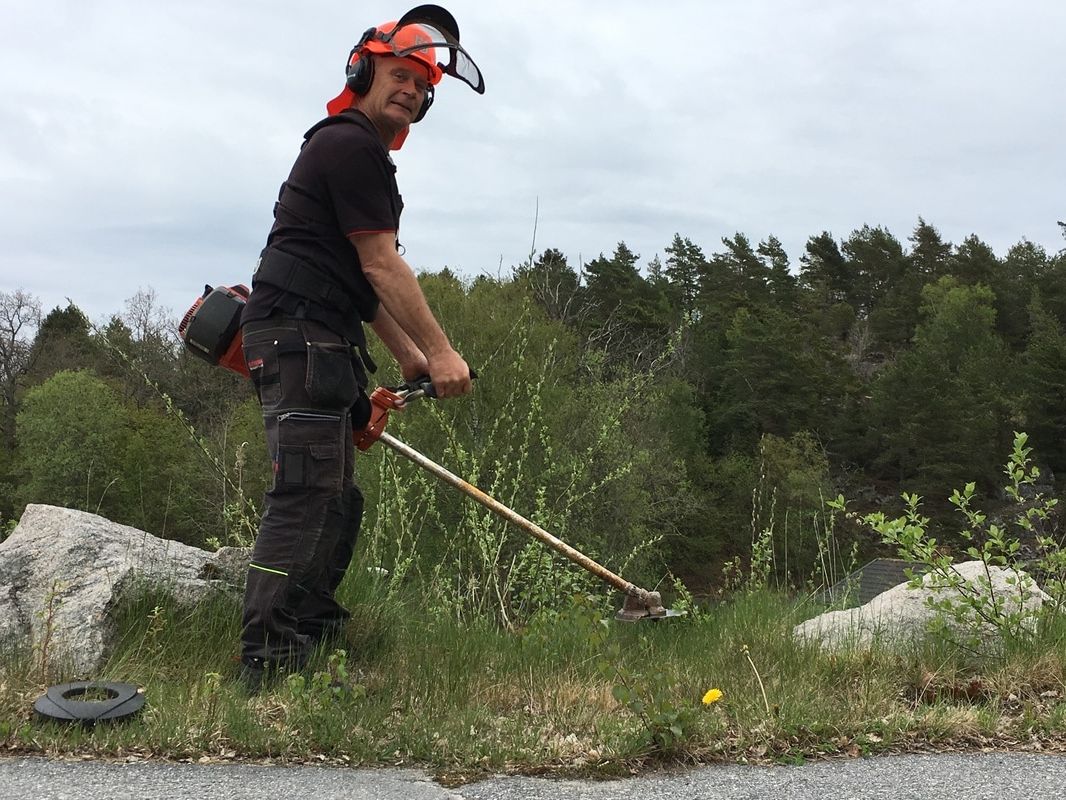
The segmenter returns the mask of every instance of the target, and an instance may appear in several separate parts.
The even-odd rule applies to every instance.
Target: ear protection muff
[[[365,96],[369,90],[373,80],[374,65],[369,53],[360,53],[364,47],[377,33],[377,28],[370,28],[365,31],[356,45],[352,48],[346,63],[346,84],[348,89],[360,97]],[[352,59],[358,52],[360,55],[353,63]]]
[[[369,52],[360,52],[371,39],[378,35],[377,28],[369,28],[361,37],[358,43],[351,49],[346,66],[346,86],[351,92],[360,97],[364,96],[369,92],[374,76],[374,62]],[[420,122],[427,113],[434,100],[435,89],[434,85],[428,85],[424,97],[422,105],[412,123]],[[359,53],[359,57],[351,61]]]
[[[425,117],[434,100],[435,88],[433,85],[427,85],[422,104],[417,114],[411,124],[419,122]]]

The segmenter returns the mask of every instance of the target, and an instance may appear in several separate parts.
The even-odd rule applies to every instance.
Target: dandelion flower
[[[719,701],[723,697],[723,693],[720,689],[712,688],[706,692],[702,699],[702,703],[707,706],[711,705]]]

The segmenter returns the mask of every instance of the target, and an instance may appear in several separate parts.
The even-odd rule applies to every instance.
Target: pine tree
[[[791,271],[789,258],[780,240],[772,235],[760,243],[756,251],[767,265],[767,281],[770,295],[774,303],[785,309],[792,309],[797,299],[797,289],[798,281]]]
[[[953,278],[944,278],[922,290],[921,323],[916,330],[913,348],[906,350],[878,377],[873,390],[873,410],[882,438],[879,463],[890,468],[899,481],[919,481],[917,493],[936,498],[946,497],[951,489],[976,479],[989,490],[997,484],[1002,453],[1010,446],[1010,418],[1015,402],[1012,375],[1015,366],[1011,354],[995,330],[994,296],[987,287],[962,286]]]
[[[66,308],[55,308],[45,316],[40,325],[33,343],[31,358],[33,365],[27,376],[27,384],[34,385],[41,383],[59,371],[102,367],[106,360],[97,343],[92,339],[90,322],[84,313],[74,303],[69,303]]]
[[[587,264],[584,271],[586,282],[582,296],[582,315],[581,324],[588,339],[597,338],[613,358],[630,361],[640,356],[647,339],[664,335],[669,327],[669,301],[644,279],[637,265],[639,258],[624,242],[619,242],[611,258],[601,255]]]
[[[735,448],[752,449],[764,433],[786,438],[801,430],[824,431],[830,428],[842,398],[842,365],[833,352],[826,348],[824,340],[801,321],[774,307],[764,306],[757,309],[739,308],[725,333],[724,346],[715,362],[702,365],[711,385],[708,412],[713,450],[720,453]]]
[[[551,318],[565,322],[572,322],[576,314],[579,300],[579,275],[568,263],[566,256],[559,249],[549,248],[542,252],[532,264],[521,265],[513,270],[514,279],[528,286],[535,300]]]
[[[1045,308],[1038,295],[1029,306],[1030,332],[1022,360],[1023,366],[1021,381],[1025,391],[1025,418],[1024,427],[1039,458],[1054,470],[1060,472],[1066,469],[1066,335],[1063,324]]]
[[[828,231],[807,240],[804,254],[800,259],[798,282],[806,315],[820,332],[829,339],[841,343],[846,341],[857,318],[857,311],[851,302],[854,292],[854,280],[848,263],[832,235]]]
[[[671,287],[671,301],[683,314],[691,312],[695,308],[701,277],[706,272],[707,262],[702,250],[690,240],[675,234],[671,243],[665,250],[667,257],[664,273]]]
[[[880,227],[874,228],[866,225],[861,229],[853,232],[843,246],[850,273],[853,277],[851,291],[847,299],[860,317],[869,316],[889,291],[907,272],[907,263],[901,243],[886,230]]]

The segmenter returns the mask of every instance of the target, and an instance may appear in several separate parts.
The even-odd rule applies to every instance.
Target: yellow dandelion
[[[702,699],[702,703],[707,706],[711,705],[722,699],[723,693],[720,689],[712,688],[706,692]]]

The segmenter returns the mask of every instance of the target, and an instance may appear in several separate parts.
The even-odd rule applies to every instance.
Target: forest
[[[864,226],[841,240],[827,231],[810,237],[795,260],[772,235],[757,243],[738,232],[710,253],[680,234],[646,264],[621,241],[612,252],[577,265],[556,249],[536,250],[507,276],[463,278],[448,270],[419,275],[428,300],[457,348],[480,373],[471,397],[410,408],[390,421],[390,432],[608,566],[654,583],[676,581],[702,593],[721,589],[751,561],[753,547],[765,547],[778,585],[805,587],[878,552],[877,536],[832,517],[825,502],[842,494],[856,511],[899,510],[901,492],[915,493],[951,548],[951,491],[971,482],[992,509],[1002,501],[1003,469],[1015,432],[1026,431],[1050,495],[1066,463],[1066,255],[1022,240],[1000,257],[975,234],[954,245],[921,218],[903,242],[883,227]],[[250,542],[269,473],[258,410],[250,384],[185,352],[176,333],[178,313],[161,306],[153,289],[140,288],[106,321],[91,321],[74,303],[48,311],[27,291],[0,292],[0,516],[6,536],[28,502],[84,509],[156,534],[205,548]],[[530,541],[379,446],[357,457],[358,480],[369,500],[361,548],[399,579],[423,581],[457,605],[519,619],[552,600],[545,593],[581,587],[584,580]],[[398,380],[386,354],[377,348],[375,384]]]

